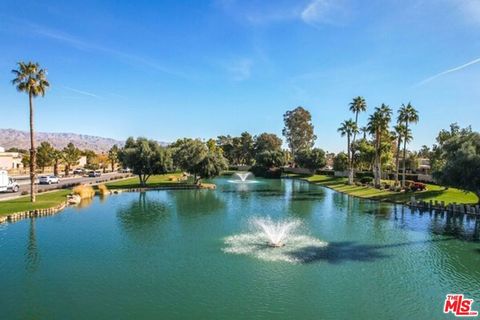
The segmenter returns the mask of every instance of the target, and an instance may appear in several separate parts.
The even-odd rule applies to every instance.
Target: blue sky
[[[438,131],[453,122],[479,130],[480,116],[480,0],[379,0],[375,1],[333,0],[286,0],[140,1],[16,1],[2,0],[0,4],[0,128],[28,129],[27,96],[16,92],[9,82],[12,77],[10,71],[18,60],[35,60],[48,69],[48,76],[52,86],[45,98],[36,99],[36,122],[38,131],[82,133],[122,139],[141,135],[168,142],[183,136],[207,138],[223,134],[237,135],[246,130],[254,134],[265,132],[281,133],[284,111],[300,105],[311,111],[318,139],[316,145],[334,153],[344,149],[345,142],[336,131],[341,121],[353,116],[348,111],[348,103],[357,95],[365,96],[370,112],[384,101],[396,110],[403,103],[411,102],[420,112],[420,123],[413,128],[415,138],[411,148],[418,148],[423,144],[431,145]],[[360,120],[364,124],[368,114],[362,114]]]

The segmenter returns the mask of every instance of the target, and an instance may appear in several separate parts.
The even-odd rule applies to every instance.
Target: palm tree
[[[352,145],[354,145],[356,141],[356,136],[359,131],[358,128],[358,117],[360,112],[365,112],[367,107],[366,102],[364,98],[360,96],[356,96],[350,104],[350,111],[354,113],[355,115],[355,126],[356,130],[354,131],[353,136]],[[353,153],[354,151],[352,147],[352,153],[350,161],[351,162],[349,168],[349,184],[353,184],[353,179],[354,175],[353,168],[353,161],[354,157]]]
[[[54,174],[56,176],[58,176],[58,168],[60,163],[63,159],[63,155],[62,151],[55,149],[52,153],[53,164]]]
[[[405,132],[408,133],[409,127],[409,123],[417,123],[419,120],[418,111],[412,106],[410,102],[405,106],[403,103],[401,107],[398,111],[398,120],[400,123],[404,123],[405,127]],[[402,174],[403,172],[402,181],[402,188],[405,188],[406,162],[406,151],[407,139],[403,139],[403,167]]]
[[[381,137],[384,132],[388,130],[389,123],[391,119],[391,115],[392,111],[390,107],[382,103],[381,107],[375,108],[375,112],[371,115],[370,115],[368,124],[369,132],[374,136],[375,156],[374,169],[375,185],[376,187],[380,186],[381,178]]]
[[[27,93],[29,97],[30,125],[30,179],[31,185],[30,190],[31,198],[31,202],[35,202],[36,154],[34,138],[34,112],[33,99],[39,96],[45,96],[46,89],[49,87],[49,83],[46,77],[46,71],[40,68],[39,63],[29,62],[28,63],[22,62],[18,62],[18,69],[11,70],[15,77],[12,81],[12,84],[15,85],[18,91]]]
[[[360,112],[365,112],[367,107],[366,102],[364,98],[360,96],[354,98],[352,102],[351,101],[349,110],[355,114],[355,123],[358,129],[358,117]],[[356,135],[354,132],[354,135],[353,142],[355,142]]]
[[[399,181],[398,177],[400,168],[399,167],[399,163],[401,144],[404,138],[408,141],[407,142],[411,141],[412,137],[410,128],[407,133],[406,127],[403,124],[399,123],[394,127],[394,135],[397,141],[396,155],[395,168],[396,168],[395,175],[395,185],[397,186]]]
[[[349,184],[353,184],[353,168],[352,170],[353,165],[352,158],[353,160],[352,148],[351,137],[357,133],[358,133],[358,129],[356,123],[351,119],[343,121],[337,131],[340,132],[340,133],[342,137],[347,136],[347,152],[349,168],[349,175],[348,180]]]
[[[368,126],[364,126],[359,129],[362,133],[363,135],[363,139],[366,139],[366,136],[369,131]]]

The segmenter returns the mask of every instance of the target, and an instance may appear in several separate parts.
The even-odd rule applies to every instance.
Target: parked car
[[[130,173],[131,171],[131,169],[129,168],[123,168],[119,170],[121,173]]]
[[[99,177],[101,176],[101,172],[97,170],[98,171],[90,171],[88,175],[90,177]]]
[[[18,192],[19,190],[19,186],[15,179],[11,177],[9,177],[7,171],[1,170],[0,171],[0,192],[9,192],[7,191],[14,192]]]
[[[77,169],[73,170],[73,174],[76,175],[83,175],[84,173],[84,169],[80,168],[75,168]]]
[[[39,182],[39,184],[58,184],[60,180],[57,176],[51,175],[47,175],[49,176],[40,176],[38,180]]]

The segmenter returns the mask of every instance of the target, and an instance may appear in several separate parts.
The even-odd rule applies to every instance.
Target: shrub
[[[91,186],[85,185],[81,185],[73,188],[73,193],[80,196],[81,199],[87,199],[91,198],[95,195],[95,191],[94,190]]]
[[[361,179],[365,177],[371,177],[373,180],[373,176],[374,177],[372,172],[366,171],[364,172],[355,172],[355,178],[360,179]]]
[[[317,170],[316,173],[321,175],[334,176],[334,172],[335,174],[334,170]]]
[[[359,181],[363,184],[368,184],[373,182],[373,178],[369,176],[365,176],[361,178],[360,179]]]
[[[107,187],[107,186],[103,184],[99,184],[101,185],[98,185],[99,194],[105,196],[103,195],[107,195],[111,193],[110,192]]]
[[[420,182],[417,182],[413,183],[410,187],[411,190],[415,192],[416,191],[422,191],[426,190],[426,184]]]
[[[406,180],[405,183],[405,188],[407,189],[411,188],[412,185],[416,183],[415,182],[411,180]]]
[[[260,177],[278,179],[276,178],[281,178],[282,172],[281,168],[271,168],[269,169],[263,166],[259,165],[255,165],[251,167],[250,172],[252,172],[255,176]]]

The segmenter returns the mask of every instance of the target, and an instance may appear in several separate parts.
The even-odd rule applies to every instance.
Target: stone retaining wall
[[[410,202],[409,201],[409,206],[415,208],[430,210],[434,210],[445,211],[454,213],[469,214],[473,215],[480,216],[480,205],[476,205],[460,204],[454,203],[446,205],[444,201],[435,201],[431,200],[427,202],[428,201],[417,201],[413,195]]]
[[[65,208],[67,204],[66,201],[59,205],[51,208],[42,209],[38,209],[20,212],[13,213],[3,216],[0,217],[0,223],[11,222],[15,222],[22,219],[36,217],[48,216],[53,215],[57,213]]]

